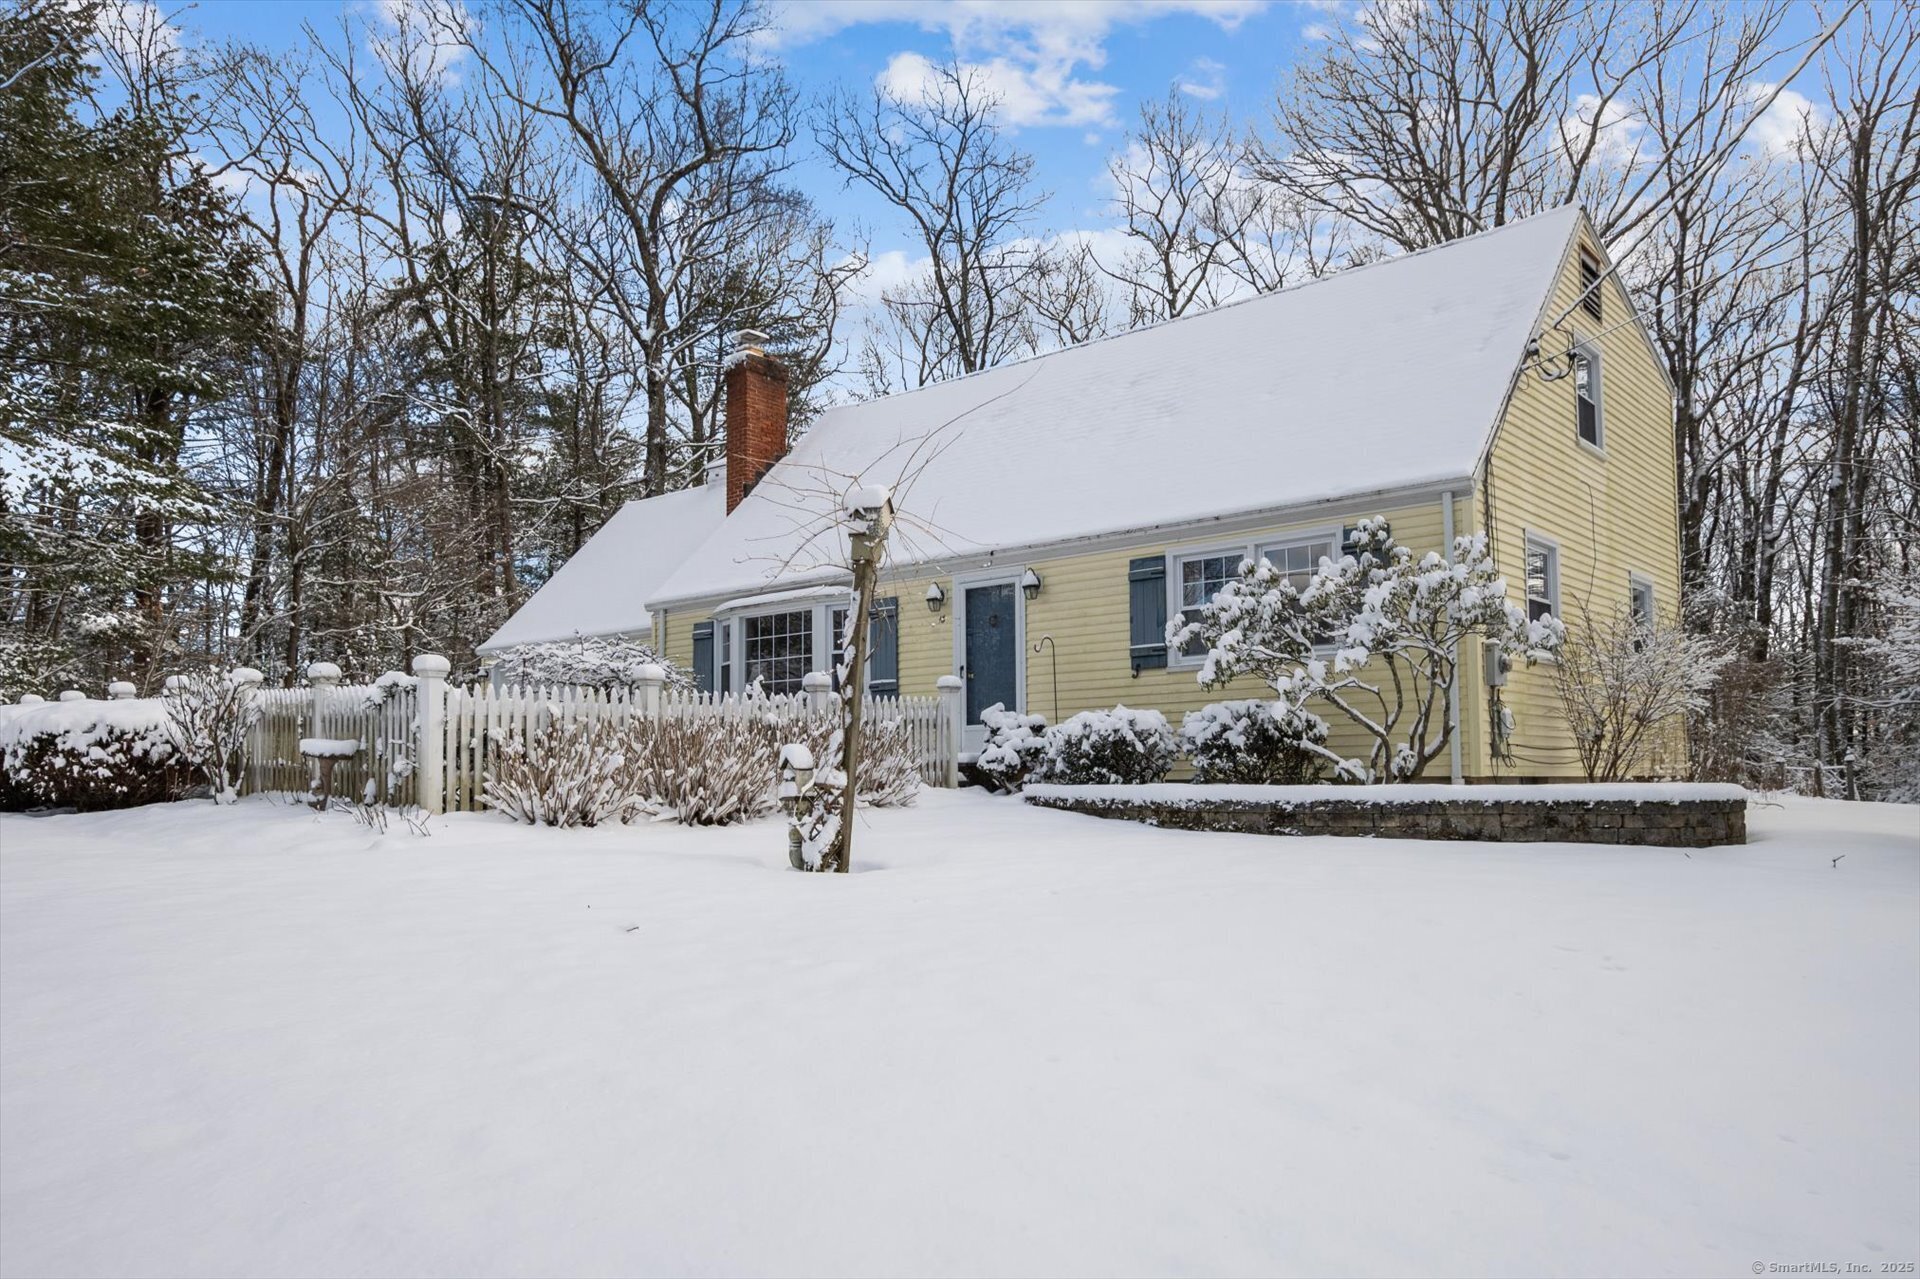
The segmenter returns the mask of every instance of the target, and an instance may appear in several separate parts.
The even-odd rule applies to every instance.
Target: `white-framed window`
[[[1257,548],[1257,554],[1265,559],[1298,591],[1304,591],[1323,559],[1332,559],[1337,555],[1338,539],[1330,534],[1307,539],[1264,544]]]
[[[1530,533],[1526,537],[1525,579],[1528,619],[1535,622],[1548,614],[1559,615],[1559,587],[1560,583],[1559,550],[1557,543],[1543,535]]]
[[[723,694],[731,690],[733,685],[732,678],[733,662],[732,658],[734,625],[729,619],[715,622],[716,679],[714,689]]]
[[[1650,579],[1638,574],[1629,574],[1629,600],[1631,616],[1635,626],[1650,628],[1655,624],[1655,603],[1654,586]]]
[[[1183,614],[1206,605],[1223,586],[1239,577],[1240,563],[1256,556],[1263,557],[1297,589],[1303,591],[1323,559],[1339,555],[1340,537],[1336,531],[1324,530],[1230,548],[1216,548],[1176,555],[1170,588],[1172,612]],[[1196,665],[1207,653],[1206,643],[1197,639],[1189,642],[1180,653],[1172,655],[1179,664]]]
[[[1238,579],[1240,564],[1249,554],[1244,547],[1231,550],[1183,556],[1178,559],[1176,588],[1178,592],[1176,607],[1183,614],[1202,608],[1229,582]],[[1183,646],[1182,656],[1195,659],[1204,657],[1209,648],[1204,641],[1196,637]]]
[[[773,695],[801,692],[803,677],[813,669],[815,611],[811,608],[771,613],[747,615],[741,619],[744,687],[751,687],[757,680],[765,693]]]
[[[1602,389],[1602,368],[1599,352],[1589,345],[1582,343],[1575,346],[1572,352],[1572,380],[1575,397],[1575,425],[1578,439],[1597,449],[1604,446],[1604,430]]]
[[[845,646],[849,607],[837,606],[828,610],[827,650],[830,654],[829,673],[833,678],[833,687],[837,691],[840,685],[838,673],[847,660]]]

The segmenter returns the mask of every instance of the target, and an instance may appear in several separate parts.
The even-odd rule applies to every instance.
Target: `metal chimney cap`
[[[770,335],[762,331],[748,328],[735,331],[733,335],[735,349],[761,351],[770,339]]]

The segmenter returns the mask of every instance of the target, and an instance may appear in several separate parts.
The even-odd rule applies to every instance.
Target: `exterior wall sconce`
[[[1042,589],[1042,577],[1029,567],[1023,574],[1020,580],[1020,585],[1026,599],[1030,601],[1036,598]]]
[[[942,610],[946,597],[946,593],[937,581],[929,586],[924,598],[930,613],[937,616]]]

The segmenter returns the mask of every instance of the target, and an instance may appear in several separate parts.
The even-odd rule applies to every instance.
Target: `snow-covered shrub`
[[[1708,709],[1710,691],[1732,654],[1725,642],[1660,621],[1641,621],[1624,605],[1598,618],[1583,610],[1577,613],[1553,671],[1554,685],[1588,781],[1617,781],[1645,775],[1663,746],[1670,748],[1665,763],[1669,773],[1682,766],[1677,738],[1688,718]]]
[[[563,720],[555,716],[548,724],[527,734],[513,729],[489,738],[484,772],[483,795],[489,806],[522,822],[560,827],[594,826],[609,820],[627,820],[640,803],[634,789],[626,732],[621,724],[608,720]]]
[[[1324,758],[1309,746],[1324,746],[1329,731],[1325,720],[1308,711],[1273,700],[1245,699],[1210,704],[1185,715],[1181,732],[1182,748],[1194,766],[1196,782],[1288,785],[1315,782],[1322,776]]]
[[[627,728],[626,747],[633,765],[630,784],[635,794],[670,811],[676,820],[687,825],[719,825],[752,819],[771,810],[775,801],[775,760],[784,729],[773,716],[670,716],[659,719],[633,719]]]
[[[914,804],[920,785],[919,759],[908,725],[903,721],[867,720],[861,739],[856,801],[872,807],[899,807]],[[837,719],[812,715],[806,721],[801,732],[788,740],[805,744],[814,759],[824,767],[838,768],[841,756]]]
[[[1165,715],[1156,710],[1136,710],[1121,705],[1109,710],[1083,711],[1046,731],[1040,755],[1032,774],[1033,781],[1058,784],[1148,784],[1163,781],[1176,761],[1176,740]]]
[[[903,721],[869,721],[862,735],[857,786],[857,800],[875,807],[900,807],[912,805],[916,800],[921,782],[918,755],[909,726]]]
[[[1386,519],[1360,520],[1346,556],[1324,560],[1301,591],[1263,557],[1243,562],[1238,578],[1229,582],[1205,605],[1171,620],[1167,643],[1176,650],[1197,637],[1210,649],[1197,678],[1204,688],[1218,687],[1243,673],[1259,676],[1291,707],[1303,709],[1311,702],[1331,706],[1372,739],[1366,758],[1346,758],[1324,745],[1304,742],[1345,781],[1409,782],[1447,749],[1454,728],[1446,711],[1463,654],[1479,655],[1483,640],[1493,640],[1529,664],[1559,650],[1565,629],[1550,615],[1536,622],[1508,599],[1483,535],[1455,538],[1450,557],[1432,551],[1420,557],[1395,541]]]
[[[112,701],[84,700],[7,707],[0,714],[0,803],[12,810],[43,806],[67,807],[90,812],[175,799],[184,786],[184,774],[170,738],[168,717],[160,699],[129,699]]]
[[[170,678],[164,696],[168,735],[182,764],[199,776],[211,790],[215,803],[232,803],[237,799],[246,738],[263,713],[257,691],[258,673],[242,667],[229,674],[202,672]]]
[[[1044,747],[1045,719],[1038,715],[1027,715],[1005,709],[1003,705],[997,703],[982,712],[981,721],[987,731],[985,743],[973,766],[975,771],[995,793],[1006,794],[1018,789],[1025,781],[1037,762]]]
[[[514,646],[501,651],[494,666],[500,680],[511,685],[571,685],[610,689],[638,685],[640,668],[654,664],[666,672],[666,687],[692,688],[692,677],[649,646],[619,637],[585,637],[572,640]]]

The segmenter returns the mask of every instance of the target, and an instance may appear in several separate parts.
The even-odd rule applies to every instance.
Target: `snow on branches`
[[[1246,673],[1265,679],[1285,706],[1300,712],[1312,701],[1331,707],[1361,729],[1372,742],[1365,758],[1343,756],[1328,745],[1301,738],[1301,747],[1325,759],[1341,780],[1394,783],[1411,779],[1446,749],[1455,728],[1447,712],[1448,693],[1457,679],[1461,653],[1478,654],[1480,640],[1494,640],[1531,663],[1559,650],[1565,630],[1552,616],[1530,623],[1524,610],[1509,601],[1483,536],[1456,538],[1449,558],[1433,551],[1419,557],[1395,540],[1385,518],[1363,519],[1340,560],[1324,559],[1301,591],[1263,558],[1242,562],[1239,575],[1192,615],[1180,615],[1168,627],[1168,643],[1178,648],[1198,638],[1209,646],[1198,680],[1211,689]]]
[[[638,685],[642,668],[653,664],[665,671],[667,688],[692,688],[692,678],[649,646],[618,636],[590,636],[571,640],[517,645],[500,651],[495,664],[506,683],[521,685],[584,685],[604,690]]]
[[[168,678],[163,698],[168,736],[179,758],[203,778],[217,804],[232,804],[238,799],[244,751],[249,733],[264,712],[257,691],[261,673],[242,666],[230,672],[206,671]]]
[[[1709,692],[1734,653],[1720,641],[1658,621],[1643,621],[1624,606],[1598,619],[1581,610],[1553,673],[1555,688],[1570,727],[1588,781],[1623,781],[1643,774],[1661,744],[1691,716],[1707,709]]]

